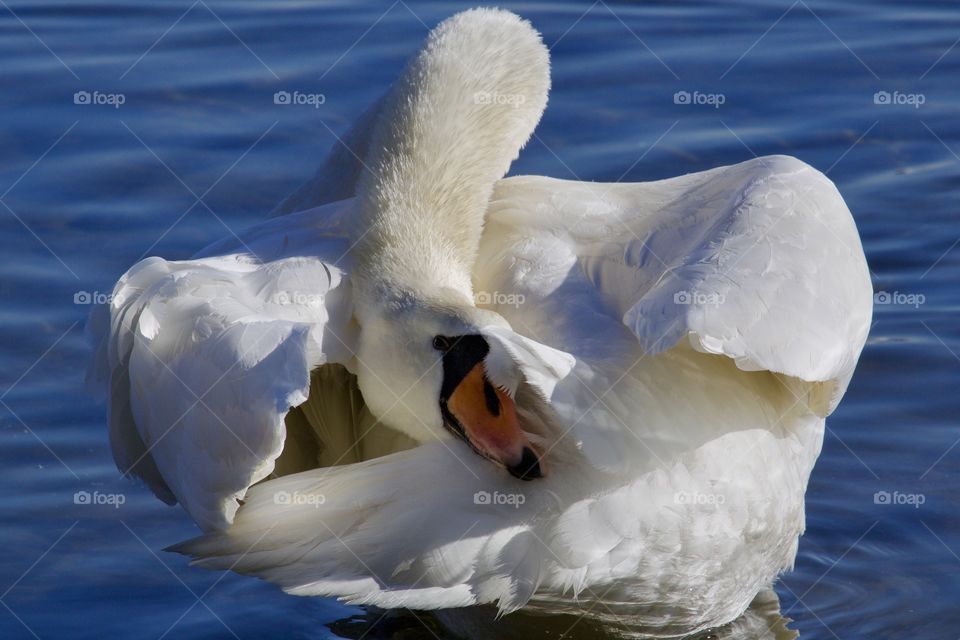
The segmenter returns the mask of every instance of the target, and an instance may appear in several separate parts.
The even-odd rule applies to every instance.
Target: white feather
[[[607,185],[528,176],[499,180],[540,117],[549,83],[545,50],[531,27],[505,11],[482,10],[463,13],[438,27],[395,88],[362,117],[347,138],[374,167],[368,176],[357,158],[337,147],[319,174],[277,209],[310,208],[266,222],[180,263],[151,258],[133,267],[117,284],[109,314],[97,310],[89,326],[99,350],[91,372],[109,391],[111,440],[119,467],[143,478],[162,499],[179,501],[208,534],[176,547],[202,565],[258,575],[297,595],[322,595],[384,607],[443,608],[495,602],[501,613],[577,599],[663,633],[688,633],[734,619],[793,559],[804,524],[803,493],[822,441],[824,421],[846,388],[866,337],[871,315],[871,288],[857,232],[841,196],[823,175],[793,158],[770,157],[654,183]],[[521,483],[438,430],[436,357],[417,347],[426,335],[470,326],[488,338],[487,374],[515,398],[528,434],[545,452],[546,478]],[[285,442],[287,411],[308,398],[312,369],[333,362],[357,374],[368,412],[409,439],[388,455],[279,477],[270,476]],[[490,108],[466,98],[483,91],[528,96],[515,113]],[[356,433],[357,421],[344,419],[344,435]],[[483,74],[464,73],[465,60]]]

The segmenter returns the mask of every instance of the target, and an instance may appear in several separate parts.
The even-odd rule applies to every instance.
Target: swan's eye
[[[434,337],[433,341],[433,345],[434,349],[445,352],[450,349],[451,345],[450,339],[444,336],[439,335]]]

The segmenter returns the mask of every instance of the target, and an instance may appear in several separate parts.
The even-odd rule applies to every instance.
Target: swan
[[[359,118],[311,178],[260,224],[211,245],[189,260],[142,259],[117,281],[110,303],[94,310],[88,325],[95,349],[90,381],[107,395],[110,445],[120,471],[143,480],[162,501],[181,504],[203,534],[173,547],[201,566],[259,576],[296,595],[330,596],[363,605],[436,610],[492,603],[500,614],[577,602],[587,616],[625,620],[668,636],[695,632],[733,620],[793,562],[804,525],[804,492],[822,443],[825,421],[845,392],[871,325],[872,289],[856,226],[839,192],[823,174],[794,158],[776,155],[651,183],[603,184],[530,176],[503,178],[545,111],[550,82],[548,53],[534,27],[507,11],[475,8],[438,25],[391,89]]]

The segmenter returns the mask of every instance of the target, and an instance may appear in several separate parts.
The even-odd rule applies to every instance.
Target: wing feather
[[[825,383],[816,410],[824,415],[833,410],[843,393],[866,339],[872,312],[872,286],[855,224],[839,192],[824,175],[793,157],[773,156],[658,182],[634,184],[595,184],[536,177],[518,177],[500,181],[488,213],[489,242],[478,269],[479,288],[517,290],[541,302],[561,287],[569,293],[561,303],[577,311],[578,325],[556,328],[568,345],[590,341],[587,316],[601,314],[624,323],[649,355],[662,353],[687,336],[696,350],[731,357],[743,371],[766,370],[813,383]]]
[[[149,258],[132,267],[116,284],[110,306],[99,311],[89,326],[94,342],[99,345],[91,377],[108,386],[111,443],[119,469],[143,479],[166,502],[179,501],[201,527],[207,530],[228,527],[248,487],[269,475],[285,441],[284,418],[289,409],[307,400],[312,368],[335,361],[351,369],[354,334],[349,288],[345,271],[333,263],[347,251],[344,238],[321,236],[317,230],[336,216],[337,204],[333,209],[315,210],[270,222],[186,262]]]

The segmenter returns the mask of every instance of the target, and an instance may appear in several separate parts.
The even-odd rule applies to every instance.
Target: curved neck
[[[506,11],[478,9],[456,15],[437,26],[385,98],[358,186],[358,211],[352,231],[358,276],[368,281],[368,289],[385,287],[414,294],[452,288],[472,300],[471,273],[482,233],[485,212],[494,183],[503,176],[535,127],[546,104],[549,81],[549,56],[538,35],[529,24]]]

